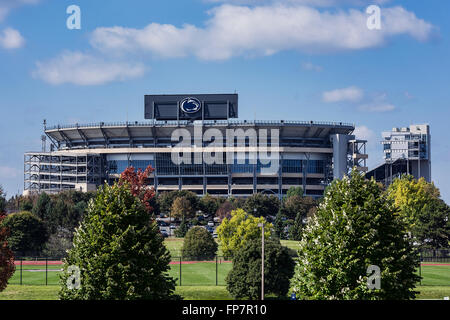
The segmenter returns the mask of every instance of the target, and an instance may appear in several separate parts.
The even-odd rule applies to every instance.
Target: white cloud
[[[367,49],[384,45],[392,37],[398,35],[407,35],[422,41],[430,38],[434,28],[431,24],[416,17],[414,13],[408,11],[401,7],[386,8],[382,10],[383,21],[381,30],[369,30],[366,25],[368,16],[364,10],[353,9],[333,11],[323,11],[307,6],[292,6],[274,5],[250,7],[224,4],[209,11],[211,18],[206,21],[203,28],[188,24],[178,27],[168,24],[152,23],[142,29],[127,28],[118,26],[97,28],[92,35],[91,42],[95,47],[105,51],[128,52],[140,51],[163,57],[181,57],[190,55],[207,60],[224,60],[236,56],[271,55],[280,51],[293,50],[309,53],[321,53]]]
[[[355,129],[353,133],[356,137],[356,138],[369,141],[374,141],[376,138],[376,134],[370,129],[366,126],[362,125],[363,126],[359,126],[355,127]]]
[[[3,21],[13,8],[20,7],[20,6],[30,4],[36,4],[41,0],[0,0],[0,22]]]
[[[11,28],[5,28],[0,35],[0,46],[6,49],[16,49],[24,46],[25,42],[25,40],[22,36],[19,31]]]
[[[89,55],[78,52],[66,52],[49,61],[37,63],[37,67],[33,74],[34,77],[39,78],[51,84],[56,85],[67,83],[79,85],[98,85],[114,81],[120,81],[140,77],[145,73],[145,69],[143,65],[138,63],[133,63],[112,61],[108,61]]]
[[[310,62],[306,62],[302,63],[302,68],[305,70],[310,71],[321,72],[323,71],[323,67],[316,65]]]
[[[2,179],[6,179],[15,178],[24,173],[15,168],[6,166],[0,166],[0,178]]]
[[[359,101],[364,97],[364,93],[363,90],[357,87],[353,86],[351,86],[351,87],[329,91],[327,91],[322,94],[322,98],[324,102],[330,103],[341,102],[355,102]]]
[[[205,2],[216,3],[227,3],[241,5],[256,5],[269,4],[302,5],[306,5],[316,7],[329,7],[349,5],[359,6],[376,4],[380,5],[385,4],[392,1],[390,0],[205,0]]]
[[[387,112],[395,110],[396,108],[393,104],[387,103],[374,103],[370,104],[367,104],[359,106],[359,110],[369,112]]]

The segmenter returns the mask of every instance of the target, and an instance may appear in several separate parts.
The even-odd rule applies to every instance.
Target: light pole
[[[264,300],[264,223],[261,223],[257,226],[262,228],[262,250],[261,257],[262,255],[261,268],[261,289],[261,300]]]

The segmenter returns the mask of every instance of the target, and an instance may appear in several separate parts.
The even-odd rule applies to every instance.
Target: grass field
[[[164,243],[170,252],[173,258],[182,256],[181,255],[181,253],[184,239],[182,238],[166,238]],[[285,246],[294,250],[298,250],[298,241],[286,240],[281,240],[281,245]],[[224,256],[219,245],[219,248],[217,254],[219,256]]]
[[[197,262],[193,263],[183,262],[180,267],[179,260],[174,257],[179,257],[183,243],[183,239],[166,239],[165,243],[172,255],[173,259],[169,273],[177,282],[176,292],[188,300],[217,300],[232,299],[225,287],[225,278],[232,267],[232,263],[223,261],[223,258],[219,258],[218,262]],[[47,274],[45,270],[45,261],[40,265],[23,265],[20,273],[20,266],[16,266],[16,272],[10,280],[9,285],[5,291],[0,293],[0,300],[20,299],[27,300],[50,300],[58,299],[59,281],[59,271],[62,265],[48,265]],[[415,290],[420,292],[417,299],[442,299],[446,296],[450,296],[450,266],[423,265],[420,272],[423,278],[421,283]],[[299,242],[282,240],[282,245],[296,250]],[[23,285],[19,285],[21,277]]]
[[[50,286],[45,286],[39,285],[35,286],[23,285],[9,285],[4,291],[0,293],[0,300],[57,300],[58,296],[59,286],[54,285]],[[225,286],[176,286],[176,293],[181,295],[186,300],[232,300],[232,298],[227,291]],[[415,289],[420,292],[416,299],[437,299],[441,300],[445,297],[450,295],[450,286],[420,286]]]

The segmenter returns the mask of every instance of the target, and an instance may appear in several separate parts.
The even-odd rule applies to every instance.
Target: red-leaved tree
[[[15,272],[14,257],[13,252],[9,249],[7,239],[9,233],[6,227],[2,227],[2,221],[6,216],[0,211],[0,292],[6,288],[8,281]]]
[[[134,167],[129,167],[122,172],[119,181],[119,185],[126,183],[130,186],[130,190],[133,196],[138,197],[145,206],[148,212],[150,213],[153,211],[153,207],[151,206],[151,202],[155,195],[155,191],[153,187],[149,187],[146,183],[146,181],[154,170],[150,165],[143,171],[139,168],[136,172]]]

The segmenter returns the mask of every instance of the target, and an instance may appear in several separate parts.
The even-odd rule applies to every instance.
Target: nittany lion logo
[[[190,97],[189,97],[182,100],[180,105],[183,112],[190,114],[198,112],[201,108],[201,103],[198,99]]]

